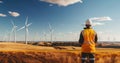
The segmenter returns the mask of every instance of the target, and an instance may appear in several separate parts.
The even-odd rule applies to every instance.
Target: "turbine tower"
[[[28,40],[28,36],[29,32],[28,27],[33,23],[29,23],[28,25],[28,17],[27,17],[25,22],[25,26],[24,26],[17,30],[18,31],[19,31],[25,28],[25,41],[27,45]]]
[[[53,31],[55,30],[52,29],[51,24],[49,24],[49,28],[50,34],[51,35],[50,38],[51,39],[51,43],[53,43]]]
[[[45,41],[47,41],[46,36],[47,36],[46,32],[43,32],[44,40]]]
[[[13,26],[13,29],[12,27],[11,33],[14,33],[14,41],[16,44],[16,30],[17,26],[15,25],[13,21],[11,21],[11,22]]]

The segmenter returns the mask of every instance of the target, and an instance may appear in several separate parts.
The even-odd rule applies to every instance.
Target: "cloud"
[[[113,20],[109,17],[93,17],[95,18],[90,18],[90,20],[91,20],[94,21],[92,20],[97,21],[108,21]]]
[[[0,17],[6,17],[7,15],[0,13]]]
[[[108,17],[100,17],[88,18],[93,22],[92,25],[95,26],[99,25],[103,25],[105,24],[100,22],[107,21],[113,20],[111,18],[107,16]],[[97,22],[94,21],[99,21]]]
[[[93,26],[101,25],[104,25],[104,23],[96,22],[95,23],[94,21]]]
[[[59,5],[60,6],[66,6],[74,4],[79,2],[82,3],[84,1],[80,0],[39,0],[41,1],[50,3]]]
[[[3,3],[3,1],[0,1],[0,3]]]
[[[21,15],[17,12],[13,12],[9,11],[8,12],[11,16],[16,17],[20,16]]]
[[[98,22],[93,22],[92,20],[92,26],[100,26],[104,25],[104,23]],[[84,24],[81,24],[81,26],[85,26],[85,22]]]

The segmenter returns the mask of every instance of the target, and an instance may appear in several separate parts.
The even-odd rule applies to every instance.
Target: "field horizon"
[[[20,43],[5,42],[1,42],[3,43],[0,43],[0,63],[81,63],[80,59],[81,57],[81,47],[69,46],[57,46],[53,47],[49,46],[42,46],[30,45],[30,44],[28,45]],[[119,48],[97,48],[97,52],[95,54],[95,59],[96,57],[95,63],[118,63],[120,62],[119,57],[120,59],[120,52]]]

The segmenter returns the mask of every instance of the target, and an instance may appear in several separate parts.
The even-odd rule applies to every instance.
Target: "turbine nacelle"
[[[31,25],[33,24],[31,23],[30,23],[26,25],[17,30],[18,31],[23,30],[21,29],[27,28]]]

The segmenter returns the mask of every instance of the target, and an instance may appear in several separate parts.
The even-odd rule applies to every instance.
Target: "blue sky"
[[[83,31],[83,27],[85,26],[82,25],[86,20],[90,18],[101,17],[107,17],[111,18],[111,20],[99,21],[94,21],[92,22],[102,23],[102,25],[97,25],[93,27],[97,32],[99,37],[99,40],[108,40],[112,41],[114,40],[119,41],[120,39],[119,25],[120,23],[120,7],[119,0],[69,0],[65,0],[61,2],[61,0],[55,0],[58,2],[54,2],[54,0],[0,0],[0,14],[3,14],[1,15],[0,16],[0,40],[8,40],[9,36],[9,32],[11,32],[12,26],[11,21],[12,19],[17,26],[18,26],[17,29],[18,29],[25,25],[24,24],[27,16],[28,16],[28,22],[33,24],[29,27],[29,40],[45,40],[44,32],[45,34],[46,32],[46,40],[50,40],[49,26],[48,24],[49,22],[54,30],[53,35],[53,40],[66,40],[64,41],[76,40],[76,42],[79,38],[79,34],[82,29]],[[24,30],[17,31],[17,40],[24,40],[24,35],[25,30],[23,29]],[[11,40],[13,40],[13,34],[11,34]],[[69,2],[70,1],[72,2]],[[60,2],[62,3],[59,3]]]

